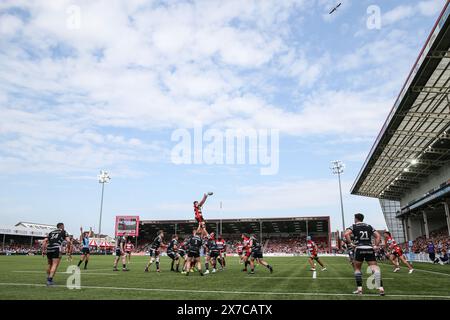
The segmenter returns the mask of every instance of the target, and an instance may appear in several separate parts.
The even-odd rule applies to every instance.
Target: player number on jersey
[[[360,231],[360,239],[364,240],[368,240],[369,239],[368,234],[368,232],[366,231]]]

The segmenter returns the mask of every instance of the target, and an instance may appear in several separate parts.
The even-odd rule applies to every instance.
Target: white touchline
[[[256,276],[258,277],[249,276],[248,279],[292,279],[311,279],[311,277],[288,277],[290,276],[284,277],[272,277],[266,276],[268,277],[262,276]],[[335,280],[355,280],[355,278],[353,277],[318,277],[315,279],[326,280],[324,279]],[[387,278],[383,277],[383,280],[392,280],[395,278]]]
[[[172,292],[201,293],[206,293],[233,294],[241,294],[272,295],[288,295],[321,296],[356,296],[351,293],[319,293],[297,292],[267,292],[249,291],[245,291],[203,290],[174,289],[148,288],[117,287],[86,286],[81,286],[81,289],[94,289],[139,291]],[[433,298],[450,299],[450,296],[419,295],[388,294],[389,297],[399,297],[422,298]],[[24,286],[47,287],[45,284],[38,284],[16,283],[0,283],[1,286]],[[362,296],[371,297],[379,297],[379,294],[366,294]],[[54,287],[66,288],[66,285],[54,285]]]
[[[109,268],[104,268],[102,269],[95,269],[81,270],[84,272],[89,272],[104,271],[109,271],[107,270],[111,271],[113,269]]]
[[[448,276],[450,276],[450,274],[438,272],[426,270],[420,269],[414,269],[414,271],[418,271],[431,273],[436,274]]]
[[[116,276],[119,274],[105,273],[92,273],[82,272],[79,274],[84,275],[99,275],[112,276]],[[21,273],[33,273],[46,274],[45,271],[12,271],[10,272]],[[73,273],[69,272],[56,272],[56,274],[67,274],[71,275]]]

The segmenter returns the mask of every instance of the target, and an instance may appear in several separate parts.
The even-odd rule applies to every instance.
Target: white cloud
[[[387,26],[412,17],[418,14],[426,16],[433,16],[437,15],[444,5],[443,1],[439,0],[430,0],[428,1],[421,1],[415,5],[401,5],[394,8],[387,12],[382,15],[382,26]]]
[[[308,208],[329,206],[335,205],[339,197],[337,190],[337,181],[334,179],[311,180],[306,179],[305,180],[278,181],[270,184],[242,185],[236,187],[236,196],[231,199],[223,199],[223,203],[226,203],[227,212],[232,216],[239,213],[260,211],[265,212],[269,211],[296,210],[307,210]],[[190,203],[162,203],[156,205],[158,210],[169,211],[187,211],[190,207]],[[220,209],[216,207],[218,203],[213,204],[209,203],[208,211],[213,215],[220,213]],[[351,186],[351,181],[343,181],[343,190],[349,190]]]
[[[382,25],[385,26],[395,23],[406,18],[408,18],[414,15],[415,11],[414,7],[410,6],[401,5],[387,12],[382,15]]]
[[[379,87],[372,88],[373,92],[359,88],[331,89],[320,85],[331,72],[344,72],[367,66],[367,60],[375,67],[383,64],[397,52],[408,51],[408,46],[398,40],[400,35],[363,46],[353,54],[345,55],[337,68],[333,66],[331,54],[325,53],[318,57],[307,51],[306,47],[291,43],[288,20],[292,13],[303,14],[313,5],[307,1],[199,1],[191,3],[172,3],[165,5],[148,5],[142,1],[113,2],[107,1],[82,1],[78,3],[81,10],[80,30],[67,29],[67,8],[73,2],[8,2],[10,6],[19,5],[30,11],[30,20],[22,21],[17,16],[8,15],[3,30],[21,34],[19,41],[11,42],[6,38],[0,39],[0,44],[5,50],[0,53],[1,89],[0,107],[5,119],[0,128],[3,138],[0,143],[7,151],[3,158],[9,169],[23,167],[29,160],[35,169],[62,171],[69,169],[89,170],[104,163],[109,165],[144,159],[154,162],[154,156],[145,153],[157,148],[163,156],[165,148],[153,142],[144,143],[140,137],[126,134],[129,129],[147,131],[191,126],[197,122],[218,127],[279,128],[282,133],[294,135],[341,135],[356,134],[361,137],[372,136],[379,128],[391,104],[390,98],[380,98]],[[297,105],[290,109],[281,104],[269,102],[266,77],[282,75],[295,83],[295,91],[303,93]],[[105,143],[113,144],[115,150],[102,150]],[[391,76],[382,75],[380,82]],[[120,133],[110,134],[112,128]]]
[[[325,180],[303,180],[267,185],[256,185],[241,187],[238,190],[238,194],[242,199],[237,205],[229,204],[228,205],[230,211],[257,211],[262,210],[267,211],[293,209],[305,209],[313,207],[320,207],[334,204],[336,201],[336,181],[331,179]],[[344,183],[344,189],[349,188],[349,183]]]
[[[337,179],[292,179],[288,181],[278,181],[268,184],[241,185],[236,188],[236,192],[233,198],[221,199],[224,208],[220,209],[217,199],[208,202],[204,214],[206,218],[233,218],[295,216],[330,216],[333,230],[341,227],[341,218],[339,204],[339,193],[337,185]],[[367,217],[367,221],[377,228],[385,228],[385,223],[378,201],[350,195],[348,191],[353,181],[344,179],[342,183],[346,225],[351,225],[354,213],[363,211]],[[160,210],[165,212],[172,217],[177,217],[175,213],[190,210],[190,203],[167,203],[157,204],[155,209],[151,208],[151,212]],[[361,210],[362,206],[368,210]]]
[[[22,26],[22,21],[18,18],[14,16],[5,14],[0,17],[0,34],[4,37],[12,36],[15,35]]]
[[[322,56],[314,60],[307,57],[305,52],[300,52],[294,49],[289,49],[286,53],[280,56],[278,63],[276,66],[278,74],[285,77],[290,77],[298,81],[298,85],[302,88],[311,88],[320,78],[325,76],[327,67],[331,64],[329,55],[326,53]]]
[[[425,16],[434,16],[438,14],[442,9],[444,5],[444,1],[438,0],[431,0],[427,1],[420,1],[417,5],[417,7],[420,13]]]

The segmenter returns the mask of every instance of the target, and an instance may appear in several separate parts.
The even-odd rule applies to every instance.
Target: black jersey
[[[347,229],[351,230],[354,238],[353,243],[358,247],[372,248],[372,237],[376,230],[371,226],[367,224],[363,223],[358,223],[354,224],[350,227]]]
[[[122,243],[125,244],[126,240],[124,236],[118,236],[116,239],[116,247],[115,245],[116,250],[120,250],[121,249],[121,245]]]
[[[202,239],[198,236],[196,235],[189,237],[188,248],[189,252],[195,253],[199,253],[200,251],[201,246],[202,248],[203,243]]]
[[[185,250],[188,250],[189,248],[189,244],[190,240],[193,236],[192,235],[188,236],[188,237],[184,239],[182,246]]]
[[[253,238],[251,244],[252,244],[251,246],[251,250],[255,252],[261,252],[262,248],[261,243],[255,238]]]
[[[184,255],[186,253],[187,249],[187,243],[186,241],[188,240],[184,240],[181,244],[178,249],[178,253],[181,255]]]
[[[69,235],[65,230],[57,229],[48,234],[47,239],[48,239],[47,252],[52,253],[50,252],[55,252],[58,250],[60,250],[61,246],[64,241]]]
[[[216,240],[214,239],[209,239],[207,242],[207,246],[210,252],[211,251],[217,251],[219,250],[217,246]]]
[[[158,250],[161,245],[162,241],[162,238],[159,234],[153,241],[151,245],[151,249],[156,250]]]
[[[176,251],[175,246],[178,246],[178,242],[177,239],[172,239],[169,244],[167,248],[167,253]]]

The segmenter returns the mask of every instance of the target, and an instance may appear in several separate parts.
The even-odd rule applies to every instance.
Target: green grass
[[[51,288],[45,287],[46,273],[46,260],[39,256],[0,256],[0,299],[222,299],[346,299],[450,299],[450,266],[444,266],[421,263],[415,263],[416,272],[409,275],[405,266],[399,273],[392,273],[392,266],[386,263],[381,265],[386,297],[378,297],[375,290],[365,289],[365,296],[355,296],[349,295],[355,288],[352,269],[344,257],[326,257],[322,258],[329,271],[322,272],[318,269],[316,279],[312,279],[312,274],[307,263],[306,257],[267,257],[267,261],[274,267],[274,273],[270,274],[267,269],[257,265],[256,274],[249,275],[241,271],[242,267],[236,258],[228,257],[226,270],[202,277],[197,273],[191,273],[189,277],[171,272],[168,258],[162,258],[162,273],[156,274],[154,264],[150,273],[143,272],[148,257],[133,257],[128,272],[112,272],[113,256],[92,256],[87,271],[81,270],[81,289],[69,290],[65,285],[69,274],[63,273],[69,265],[64,256],[54,280],[58,286]],[[79,257],[74,256],[74,265]],[[364,283],[369,275],[364,274]]]

